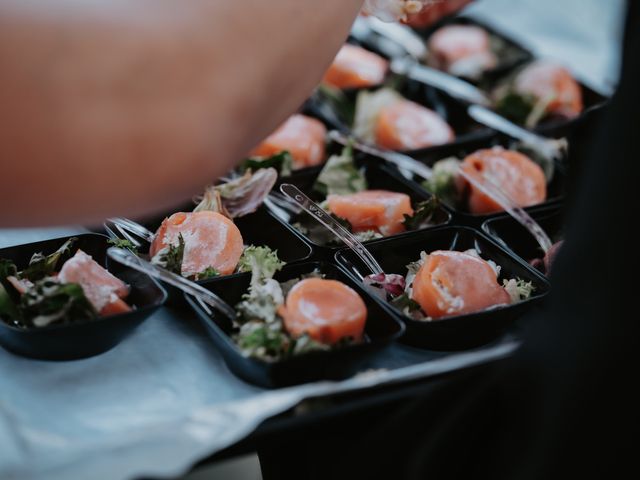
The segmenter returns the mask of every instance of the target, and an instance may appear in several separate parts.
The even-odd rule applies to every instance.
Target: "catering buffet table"
[[[176,476],[190,469],[195,463],[243,440],[245,445],[252,445],[248,439],[286,431],[333,409],[358,408],[366,398],[368,405],[411,394],[416,385],[429,385],[428,378],[506,357],[518,346],[514,336],[506,336],[489,345],[461,353],[436,352],[395,344],[370,359],[357,377],[341,382],[322,382],[269,391],[242,381],[230,371],[191,311],[184,307],[163,307],[115,349],[96,357],[72,362],[52,362],[29,360],[0,349],[0,478],[45,478],[49,480],[74,478],[111,479]],[[478,3],[469,11],[537,52],[555,55],[573,68],[585,83],[607,95],[612,89],[618,53],[614,33],[622,2],[602,2],[566,1],[548,8],[549,1],[532,2],[525,9],[506,0],[493,0]],[[0,248],[47,238],[56,238],[84,231],[80,227],[59,230],[0,231]],[[336,400],[310,409],[291,409],[306,399],[321,398],[332,396]],[[596,17],[602,28],[591,28]],[[288,415],[262,423],[286,411]],[[574,12],[567,17],[562,10]]]

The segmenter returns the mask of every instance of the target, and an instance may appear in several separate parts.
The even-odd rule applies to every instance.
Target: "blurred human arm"
[[[166,207],[192,195],[225,171],[303,102],[316,84],[345,38],[362,0],[326,0],[310,2],[295,0],[127,0],[0,0],[0,161],[2,168],[0,201],[0,226],[21,226],[100,221],[103,217],[116,214],[137,215]]]

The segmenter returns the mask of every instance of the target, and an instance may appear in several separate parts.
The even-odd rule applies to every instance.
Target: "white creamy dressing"
[[[440,281],[439,277],[441,272],[439,266],[431,273],[432,285],[438,291],[441,297],[438,300],[438,306],[441,310],[445,310],[448,314],[452,314],[463,309],[465,305],[464,299],[460,296],[453,295],[449,289]]]

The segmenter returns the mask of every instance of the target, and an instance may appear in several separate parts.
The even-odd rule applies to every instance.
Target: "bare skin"
[[[228,169],[299,106],[311,92],[343,42],[362,0],[241,0],[0,0],[0,218],[0,226],[35,226],[68,223],[95,223],[112,214],[136,216],[165,208],[193,195]]]
[[[168,209],[202,191],[204,187],[223,174],[302,104],[322,77],[345,38],[364,0],[0,0],[0,226],[41,226],[71,223],[99,224],[105,217],[116,215],[138,216]],[[437,2],[425,8],[437,9]]]

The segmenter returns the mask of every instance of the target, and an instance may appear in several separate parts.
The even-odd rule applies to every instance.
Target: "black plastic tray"
[[[413,207],[418,203],[430,199],[431,195],[423,189],[416,187],[413,182],[408,180],[395,168],[386,164],[379,158],[360,152],[356,150],[354,159],[357,166],[363,168],[370,189],[381,189],[410,195]],[[290,183],[295,185],[316,202],[322,202],[325,198],[322,194],[312,189],[321,170],[321,167],[299,172],[291,176],[280,179],[276,187],[283,183]],[[451,221],[451,213],[442,205],[434,216],[436,225],[445,225]],[[289,227],[295,230],[292,225],[301,220],[307,218],[313,222],[307,213],[304,212],[298,215],[279,219]],[[302,234],[306,241],[316,248],[324,248],[337,249],[342,248],[340,244],[332,245],[321,244],[309,236]]]
[[[431,167],[438,161],[451,157],[456,157],[462,160],[468,155],[478,150],[500,146],[508,149],[514,144],[513,140],[497,136],[489,140],[471,142],[464,145],[451,145],[439,152],[423,155],[416,159]],[[567,178],[562,169],[556,167],[552,180],[547,185],[547,201],[524,209],[528,211],[546,206],[557,205],[564,200],[567,184]],[[482,223],[488,219],[505,214],[502,211],[490,214],[473,214],[454,205],[446,204],[447,208],[453,213],[451,224],[481,228]],[[426,191],[419,180],[408,172],[404,178],[410,181],[413,188]]]
[[[305,260],[311,257],[312,249],[303,239],[302,235],[292,228],[280,221],[263,206],[253,213],[233,220],[241,231],[243,239],[245,245],[267,246],[278,251],[279,258],[288,263]],[[179,207],[175,210],[154,218],[143,219],[141,222],[145,227],[154,232],[158,229],[163,220],[174,213],[182,211],[188,212],[193,210],[194,204],[190,203]],[[164,284],[169,296],[169,305],[178,306],[183,303],[184,298],[181,291],[170,285]],[[148,249],[142,248],[141,253],[148,253]]]
[[[452,145],[464,145],[469,142],[487,140],[494,136],[495,132],[477,123],[469,116],[465,105],[449,97],[439,94],[437,90],[424,84],[411,79],[403,78],[398,78],[396,90],[407,99],[426,107],[436,112],[452,127],[456,136],[453,142],[444,145],[440,145],[402,152],[412,156],[419,156],[440,151]],[[313,116],[321,119],[330,127],[348,134],[352,131],[352,127],[330,105],[313,96],[306,105],[306,111]],[[346,91],[347,97],[354,102],[359,91],[377,91],[379,87],[368,89],[353,89]]]
[[[485,72],[479,81],[474,83],[482,84],[487,82],[491,83],[504,75],[512,71],[519,66],[536,58],[533,53],[523,45],[500,32],[485,23],[469,17],[463,16],[455,16],[449,17],[431,27],[424,29],[414,29],[424,40],[427,44],[433,35],[440,29],[446,26],[457,25],[470,25],[479,27],[486,31],[494,39],[502,43],[510,52],[510,58],[506,58],[498,56],[498,63],[496,67]]]
[[[411,319],[383,300],[376,299],[382,305],[403,321],[407,327],[407,331],[401,341],[410,345],[437,350],[461,350],[483,345],[494,340],[504,333],[520,316],[545,297],[549,289],[549,285],[545,278],[523,261],[508,252],[492,240],[480,232],[469,228],[453,227],[443,227],[421,232],[401,238],[380,240],[370,244],[369,249],[379,262],[386,273],[407,274],[406,265],[419,259],[422,251],[431,252],[437,250],[454,250],[463,251],[475,248],[485,260],[494,260],[501,268],[500,280],[507,278],[518,278],[532,282],[536,289],[531,299],[512,305],[499,307],[472,314],[457,316],[429,322]],[[338,263],[348,270],[354,278],[360,278],[370,273],[351,250],[341,250],[335,254]]]
[[[102,265],[108,267],[109,271],[131,286],[131,292],[127,299],[128,304],[135,306],[133,311],[81,323],[33,329],[25,329],[12,326],[0,320],[0,344],[6,349],[14,353],[31,358],[51,360],[71,360],[89,357],[108,351],[130,334],[165,302],[167,295],[164,289],[152,278],[116,263],[108,264],[106,256],[108,238],[103,235],[90,233],[77,235],[78,240],[73,249],[81,249]],[[71,237],[55,239],[1,249],[0,258],[10,259],[20,268],[24,268],[29,262],[32,255],[37,252],[52,253]]]
[[[313,250],[301,239],[301,236],[282,225],[263,205],[255,212],[246,216],[234,219],[234,222],[241,232],[245,245],[251,245],[260,246],[267,245],[271,248],[277,250],[280,258],[287,263],[308,259],[311,255]],[[163,220],[174,213],[182,211],[187,212],[193,211],[195,205],[191,202],[176,210],[154,218],[150,218],[142,221],[143,225],[153,232],[157,231]]]
[[[538,244],[528,231],[511,217],[507,215],[502,215],[486,221],[482,227],[483,231],[507,249],[515,254],[527,262],[544,257]],[[539,223],[554,243],[563,239],[564,231],[564,218],[563,209],[560,205],[551,207],[543,208],[531,212],[531,216]]]
[[[287,281],[317,269],[328,278],[341,281],[358,292],[367,305],[368,315],[365,330],[366,341],[356,345],[349,346],[329,352],[314,352],[293,357],[277,362],[268,362],[244,356],[230,336],[232,329],[231,322],[223,316],[218,314],[209,315],[195,299],[186,295],[187,300],[197,314],[228,366],[236,375],[249,382],[267,388],[281,387],[320,380],[337,380],[347,378],[358,372],[360,367],[370,354],[384,347],[401,336],[405,330],[403,324],[378,303],[366,292],[361,283],[353,280],[339,268],[334,265],[318,262],[309,262],[285,267],[275,278],[280,281]],[[204,283],[204,287],[217,294],[231,305],[237,304],[249,287],[250,274],[241,274],[225,278],[211,280]]]

